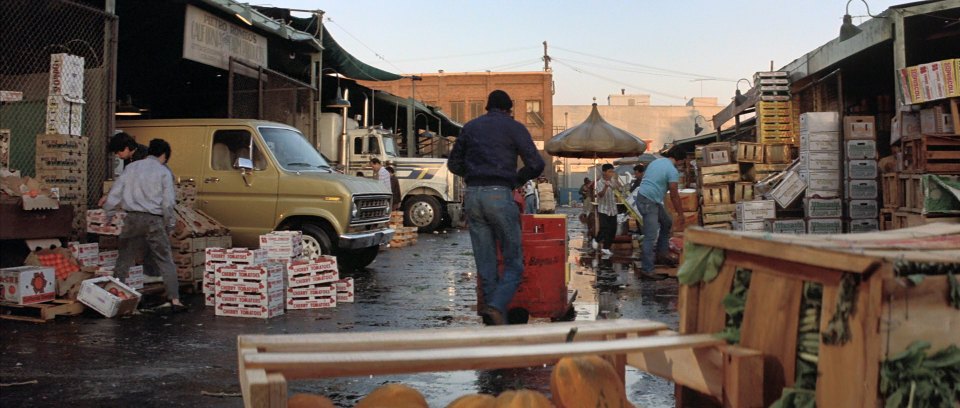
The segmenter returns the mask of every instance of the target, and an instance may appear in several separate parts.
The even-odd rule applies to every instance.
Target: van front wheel
[[[329,236],[320,226],[310,223],[305,223],[300,226],[303,236],[303,255],[308,258],[312,259],[322,255],[331,255],[333,252]]]

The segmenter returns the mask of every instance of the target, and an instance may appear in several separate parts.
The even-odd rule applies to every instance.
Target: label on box
[[[319,297],[297,298],[288,298],[286,305],[286,309],[309,309],[332,308],[337,306],[337,296],[332,296],[330,297]]]
[[[876,180],[848,180],[846,183],[846,198],[858,200],[861,199],[876,199],[878,196],[878,184]]]
[[[834,219],[811,219],[807,221],[807,232],[810,234],[838,234],[842,233],[842,220],[838,218]]]
[[[336,271],[326,271],[322,272],[315,272],[308,274],[293,276],[289,276],[288,279],[289,287],[296,287],[335,282],[335,281],[339,280],[339,273]]]
[[[347,292],[354,293],[354,280],[352,277],[348,277],[339,280],[335,282],[336,292]]]
[[[878,173],[877,160],[849,160],[847,175],[849,179],[877,179]]]
[[[839,155],[834,152],[801,152],[801,168],[812,171],[825,170],[840,170],[840,164]]]
[[[252,305],[235,305],[220,303],[215,305],[215,315],[220,316],[238,317],[259,318],[269,318],[281,315],[285,312],[283,303],[269,307]]]
[[[216,302],[229,304],[272,306],[279,304],[283,304],[284,300],[284,295],[282,290],[276,290],[265,293],[254,293],[232,292],[220,291],[216,293]]]
[[[298,287],[294,287],[288,288],[286,293],[288,297],[330,297],[335,296],[337,291],[335,286],[331,284],[321,284],[317,285],[313,285]]]
[[[801,133],[802,132],[839,132],[841,124],[839,118],[839,114],[836,112],[806,112],[799,115]]]
[[[215,262],[227,262],[227,249],[214,247],[209,247],[204,249],[206,263]]]
[[[50,76],[49,81],[48,94],[62,96],[75,100],[79,100],[83,98],[84,73],[85,61],[83,57],[78,56],[65,53],[50,54]]]
[[[752,221],[761,221],[765,219],[769,219],[776,218],[775,208],[776,204],[774,200],[757,200],[741,202],[736,204],[736,219],[741,222]]]
[[[771,196],[781,208],[786,208],[795,201],[806,188],[806,184],[795,171],[789,171],[782,180],[770,193]]]
[[[283,276],[283,265],[274,263],[267,263],[269,264],[251,265],[238,264],[223,266],[214,271],[218,277],[225,278],[231,278],[249,280],[271,281],[276,280],[282,280]]]
[[[232,265],[231,263],[224,261],[207,261],[204,266],[205,272],[212,274],[216,273],[218,269],[222,267]]]
[[[337,303],[354,303],[355,299],[355,295],[353,291],[349,292],[336,292],[336,299]]]
[[[849,218],[854,219],[867,219],[871,218],[876,219],[878,216],[878,202],[875,200],[851,200],[849,203]]]
[[[215,284],[217,294],[224,291],[231,292],[268,292],[274,290],[283,290],[283,283],[282,279],[272,279],[265,281],[254,279],[248,280],[217,277]]]
[[[232,263],[256,264],[260,264],[266,261],[267,255],[266,251],[261,249],[233,248],[227,250],[226,256],[226,260]]]
[[[765,221],[745,221],[747,222],[733,221],[733,229],[739,231],[762,232],[765,230]]]
[[[872,140],[851,140],[846,142],[846,155],[847,159],[855,160],[872,159],[877,159],[877,152],[876,141]]]
[[[56,278],[55,269],[51,267],[29,266],[20,266],[0,269],[0,287],[1,291],[0,299],[22,305],[40,303],[54,300],[56,296]]]
[[[848,233],[861,233],[874,232],[879,231],[879,221],[876,219],[860,219],[848,221],[847,228]]]
[[[802,219],[778,219],[773,220],[765,220],[765,231],[773,233],[798,234],[802,234],[806,233],[806,222]]]
[[[839,193],[842,187],[840,175],[838,171],[801,171],[800,176],[807,184],[807,191],[834,191]]]
[[[837,218],[842,217],[843,209],[842,199],[828,199],[806,198],[804,201],[804,206],[805,216],[809,218]]]

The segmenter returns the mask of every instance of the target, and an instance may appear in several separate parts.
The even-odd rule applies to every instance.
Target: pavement
[[[415,246],[385,249],[367,270],[354,273],[357,302],[332,309],[288,311],[283,315],[269,320],[215,317],[212,307],[204,307],[199,296],[186,297],[191,311],[175,314],[145,314],[108,320],[89,310],[79,316],[65,317],[43,324],[0,320],[0,383],[32,383],[0,387],[0,406],[51,406],[98,407],[144,406],[189,407],[242,407],[236,364],[236,336],[242,334],[267,334],[380,331],[402,329],[477,326],[482,323],[476,313],[476,277],[468,230],[451,230],[434,234],[421,234]],[[576,219],[579,209],[564,208],[559,211],[568,215],[570,287],[579,290],[574,305],[578,320],[626,318],[657,320],[677,329],[677,281],[672,278],[655,281],[642,280],[636,272],[636,252],[617,252],[609,259],[594,259],[582,240],[584,229]],[[387,382],[402,382],[423,392],[431,406],[442,407],[465,393],[495,393],[523,386],[549,394],[549,366],[526,369],[474,371],[296,381],[289,383],[290,392],[310,392],[328,396],[339,406],[349,407],[371,390]],[[674,407],[672,382],[627,368],[627,397],[640,407]],[[528,324],[549,324],[549,320],[534,320]],[[671,269],[657,271],[676,274]]]

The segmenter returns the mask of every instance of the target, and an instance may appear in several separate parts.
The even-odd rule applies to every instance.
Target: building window
[[[455,121],[459,123],[465,123],[465,101],[451,101],[451,118]]]
[[[536,127],[540,127],[544,125],[544,121],[541,115],[541,102],[538,100],[527,100],[526,103],[526,124],[531,125]]]
[[[480,100],[476,100],[474,101],[470,101],[470,112],[469,121],[480,116],[484,114],[484,101]]]

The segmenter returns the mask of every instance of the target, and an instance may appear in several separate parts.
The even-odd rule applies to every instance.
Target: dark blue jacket
[[[465,124],[451,151],[448,161],[450,171],[463,177],[468,186],[490,186],[494,185],[514,188],[542,174],[545,165],[534,144],[531,136],[525,126],[515,120],[506,113],[498,111],[489,112]],[[525,166],[517,171],[517,159],[519,155]]]

